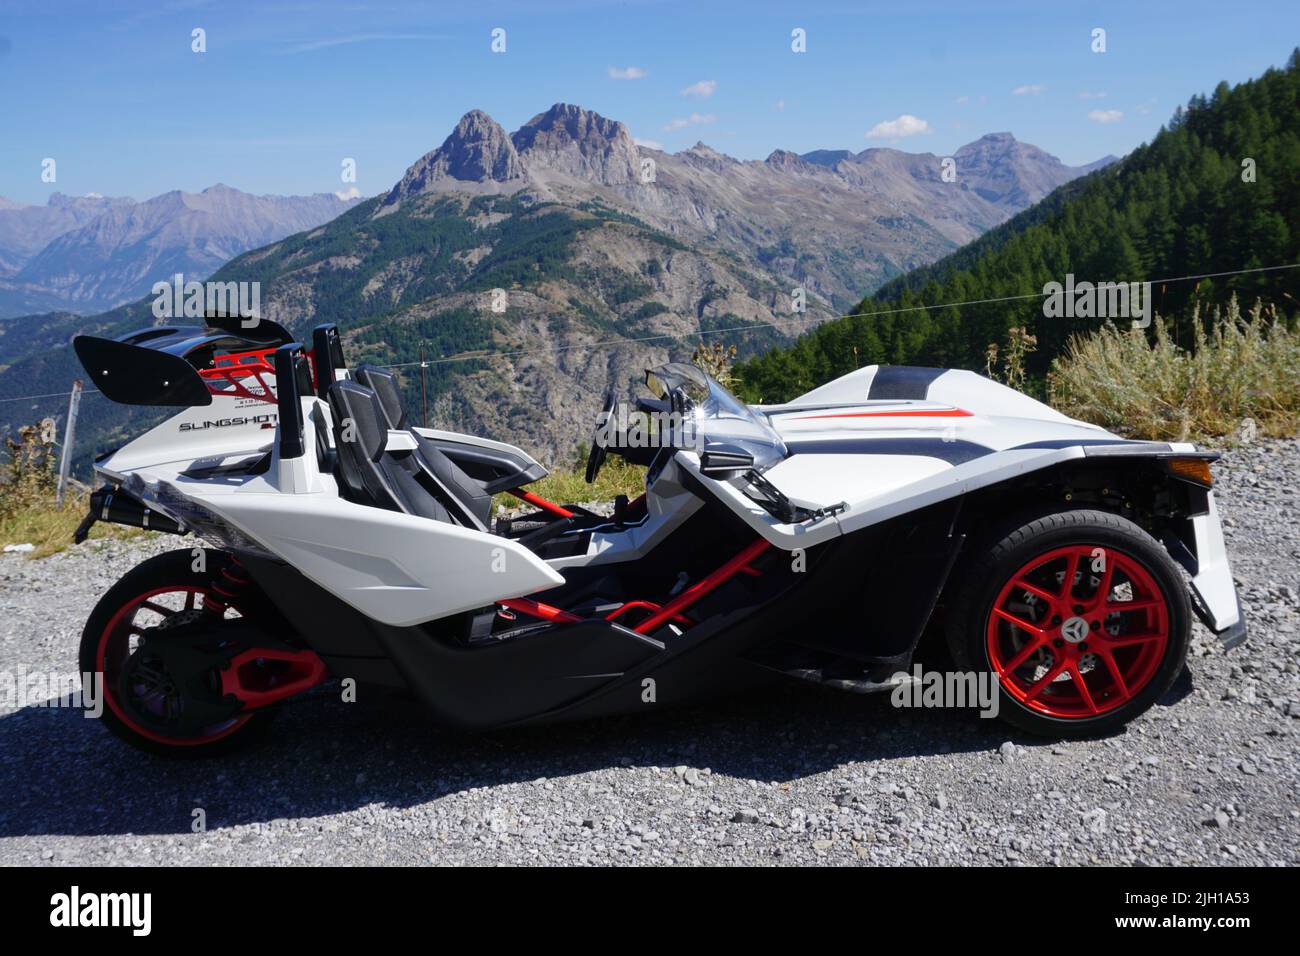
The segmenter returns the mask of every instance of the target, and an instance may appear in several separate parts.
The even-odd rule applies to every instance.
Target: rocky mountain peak
[[[775,149],[764,162],[770,167],[791,172],[813,172],[817,168],[811,163],[793,152],[782,149]]]
[[[545,112],[533,117],[511,136],[511,141],[526,166],[531,169],[542,169],[606,185],[620,185],[635,182],[638,165],[638,153],[630,133],[624,124],[573,104],[557,103]]]
[[[819,149],[802,154],[800,158],[807,162],[833,169],[839,162],[852,159],[854,154],[850,150],[844,149]]]
[[[476,184],[482,192],[508,192],[516,190],[527,182],[528,175],[509,136],[497,122],[481,110],[471,110],[465,114],[439,148],[425,155],[408,169],[402,180],[391,190],[383,205],[388,208],[406,198],[435,190],[450,185],[448,181]]]
[[[698,141],[696,144],[678,155],[690,165],[699,168],[705,168],[720,172],[729,166],[740,165],[737,160],[712,148],[702,141]]]

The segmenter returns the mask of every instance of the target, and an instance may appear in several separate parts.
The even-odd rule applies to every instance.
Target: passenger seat
[[[357,380],[375,392],[388,428],[395,431],[405,431],[414,438],[418,447],[416,453],[438,481],[470,511],[485,528],[491,524],[492,496],[431,441],[410,428],[405,403],[401,394],[396,375],[389,370],[368,364],[357,367],[353,372]]]
[[[447,473],[420,448],[389,450],[389,424],[383,404],[375,390],[353,381],[340,381],[327,386],[326,395],[332,414],[339,473],[345,498],[361,503],[486,531],[491,505],[490,495],[485,500],[461,498],[457,486],[448,483],[441,475]]]

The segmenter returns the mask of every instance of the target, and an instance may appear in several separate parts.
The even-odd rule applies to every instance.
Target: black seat
[[[345,497],[357,502],[486,531],[486,524],[442,483],[417,450],[389,449],[389,431],[378,396],[373,390],[355,382],[341,381],[328,386],[327,395],[334,421],[334,435],[338,458],[338,469]]]
[[[357,381],[372,390],[376,396],[382,417],[388,428],[395,431],[405,431],[415,439],[417,448],[414,454],[423,468],[486,529],[491,520],[492,496],[482,485],[467,474],[429,439],[410,429],[406,410],[396,376],[393,372],[373,365],[361,365],[353,371]]]

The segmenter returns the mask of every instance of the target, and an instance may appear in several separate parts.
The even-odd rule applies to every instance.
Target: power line
[[[716,335],[770,328],[780,328],[799,319],[785,320],[708,330],[700,330],[678,334],[665,333],[647,336],[616,339],[593,343],[531,348],[458,355],[426,360],[392,364],[383,367],[393,369],[485,360],[523,355],[554,353],[625,346],[664,340],[675,340],[684,337]],[[975,300],[969,300],[931,305],[918,305],[901,308],[843,315],[837,319],[860,318],[1018,301],[1043,298],[1054,293],[1038,292]],[[1300,263],[1279,265],[1147,280],[1140,280],[1155,285],[1187,281],[1280,271],[1300,268]],[[0,402],[11,402],[71,396],[71,389],[60,392],[4,398]],[[85,389],[82,394],[99,393],[97,389]]]
[[[384,367],[391,369],[482,360],[500,357],[584,349],[593,350],[608,346],[622,346],[666,339],[673,340],[683,337],[715,335],[769,328],[778,328],[799,319],[786,320],[709,330],[699,330],[678,335],[667,333],[649,336],[606,341],[584,345],[566,345],[460,355],[418,362],[400,363]],[[1040,292],[977,300],[970,300],[932,305],[919,305],[895,309],[842,315],[837,319],[846,319],[899,314],[918,311],[931,311],[949,308],[1000,303],[1043,298],[1054,293]],[[1153,285],[1300,268],[1300,263],[1158,279],[1143,280]]]
[[[0,399],[0,402],[10,402],[32,400],[44,398],[61,397],[69,397],[72,393],[72,389],[59,392],[7,398]],[[98,389],[83,389],[82,394],[100,393]]]

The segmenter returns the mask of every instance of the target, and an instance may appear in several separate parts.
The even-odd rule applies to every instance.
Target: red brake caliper
[[[1169,615],[1164,596],[1154,578],[1140,562],[1119,550],[1092,545],[1075,545],[1050,551],[1031,560],[1010,578],[996,598],[987,622],[986,645],[990,664],[1008,693],[1028,708],[1058,718],[1090,718],[1109,712],[1128,702],[1147,685],[1163,661],[1169,638]]]

